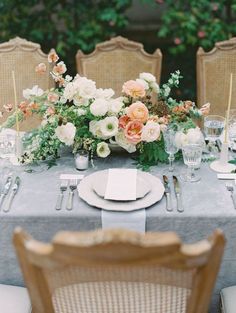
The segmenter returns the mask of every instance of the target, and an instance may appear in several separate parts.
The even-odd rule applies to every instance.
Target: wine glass
[[[215,159],[216,157],[216,151],[214,151],[215,145],[215,141],[221,136],[224,129],[225,123],[225,118],[217,115],[210,115],[204,118],[204,130],[206,137],[209,141],[208,147],[210,148],[210,153],[209,158]]]
[[[178,151],[179,149],[176,144],[176,133],[177,133],[174,129],[170,128],[168,128],[163,132],[164,142],[164,147],[166,152],[169,156],[168,155],[169,164],[169,168],[164,170],[164,172],[167,174],[171,174],[173,171],[174,173],[174,166],[173,164],[175,159],[175,155]]]
[[[181,179],[184,181],[189,182],[196,182],[200,180],[201,179],[200,175],[195,173],[195,168],[199,167],[201,162],[202,152],[203,148],[202,145],[198,144],[187,144],[182,147],[183,158],[184,160],[184,164],[188,166],[187,172],[181,175]]]
[[[236,117],[235,115],[235,119],[231,119],[229,122],[229,137],[230,147],[231,151],[235,150],[236,136]]]

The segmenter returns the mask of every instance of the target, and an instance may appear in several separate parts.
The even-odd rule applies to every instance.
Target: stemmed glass
[[[209,157],[213,159],[217,158],[216,157],[216,153],[213,150],[215,146],[215,142],[221,135],[224,129],[225,123],[225,118],[217,115],[210,115],[204,118],[204,130],[206,137],[209,141],[209,147],[211,147],[211,149]]]
[[[202,178],[197,174],[195,173],[195,169],[200,166],[202,154],[203,146],[199,144],[187,144],[182,147],[183,158],[184,160],[184,164],[188,166],[187,172],[181,175],[181,179],[184,181],[189,182],[196,182],[200,180]]]
[[[168,155],[169,164],[169,168],[164,170],[164,173],[169,174],[171,174],[173,171],[174,173],[174,166],[173,164],[175,159],[175,155],[178,151],[179,149],[176,144],[176,134],[177,132],[172,128],[168,128],[163,132],[164,142],[164,147],[166,152],[169,156]]]

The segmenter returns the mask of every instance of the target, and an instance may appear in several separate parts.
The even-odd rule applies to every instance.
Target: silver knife
[[[5,197],[8,193],[10,189],[12,181],[12,177],[10,176],[8,176],[3,188],[3,189],[0,195],[0,209],[1,211],[1,206],[3,202]]]
[[[184,213],[184,210],[182,202],[182,198],[180,184],[177,177],[175,176],[173,176],[173,180],[175,193],[177,201],[177,211],[182,213],[183,211]]]
[[[165,175],[163,175],[163,179],[164,185],[165,190],[164,193],[166,197],[166,210],[169,212],[173,211],[172,203],[171,199],[170,188],[168,177]]]
[[[17,192],[19,188],[20,184],[21,181],[19,177],[17,176],[14,182],[11,193],[10,193],[7,205],[6,204],[6,208],[5,206],[3,210],[5,212],[9,212],[11,208],[11,206],[13,199]]]

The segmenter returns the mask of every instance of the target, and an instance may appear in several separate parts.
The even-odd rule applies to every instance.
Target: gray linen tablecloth
[[[55,205],[59,187],[59,177],[61,173],[78,173],[74,167],[72,156],[60,159],[57,166],[40,173],[25,173],[22,168],[17,169],[22,181],[20,189],[14,200],[10,213],[0,212],[0,283],[19,285],[24,285],[12,243],[12,237],[13,231],[16,226],[22,227],[38,240],[49,241],[56,232],[60,230],[86,231],[101,228],[101,210],[89,206],[75,195],[74,200],[74,209],[70,211],[55,211]],[[236,213],[229,193],[225,187],[225,182],[217,180],[216,174],[210,170],[207,164],[202,164],[200,171],[202,181],[192,184],[182,183],[183,195],[184,213],[172,212],[166,212],[164,198],[159,202],[146,210],[146,231],[165,231],[169,230],[176,231],[185,242],[193,242],[201,239],[208,235],[216,228],[222,228],[227,238],[227,245],[225,251],[223,263],[218,277],[211,308],[211,312],[219,312],[219,292],[221,288],[236,284]],[[104,160],[95,160],[95,169],[90,169],[83,173],[87,175],[95,170],[116,167],[135,167],[134,162],[126,156],[112,156]],[[151,169],[151,173],[160,177],[164,166],[156,166]],[[175,199],[173,195],[173,204],[176,205]]]

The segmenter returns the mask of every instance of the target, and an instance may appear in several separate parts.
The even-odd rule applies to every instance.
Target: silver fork
[[[77,181],[76,179],[72,179],[71,181],[70,179],[70,183],[69,185],[70,191],[68,197],[66,208],[68,210],[72,210],[73,206],[73,201],[74,191],[77,187]]]
[[[233,202],[234,207],[236,210],[236,200],[234,192],[234,188],[232,184],[230,183],[226,183],[226,187],[229,192],[231,193],[231,197]]]
[[[62,180],[60,186],[60,193],[57,198],[57,201],[55,209],[57,210],[61,210],[62,208],[62,204],[64,196],[64,192],[67,190],[68,182],[67,180]]]

